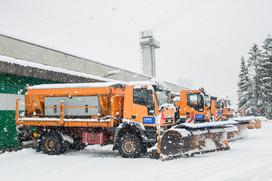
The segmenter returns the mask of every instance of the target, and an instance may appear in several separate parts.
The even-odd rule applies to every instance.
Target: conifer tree
[[[259,75],[257,75],[257,72],[260,61],[262,57],[261,55],[261,51],[258,46],[257,44],[253,44],[253,45],[249,52],[249,57],[247,67],[249,75],[249,78],[250,86],[248,90],[248,104],[246,112],[249,114],[247,115],[259,115],[259,110],[260,90],[260,86],[258,78],[259,78]]]
[[[272,118],[272,37],[270,36],[269,36],[265,39],[262,49],[263,47],[262,60],[262,66],[263,68],[262,77],[263,93],[264,91],[263,99],[264,105],[266,109],[266,117]]]
[[[268,118],[272,119],[272,37],[268,36],[265,40],[263,44],[262,49],[259,49],[258,45],[254,44],[248,54],[250,55],[246,63],[242,56],[241,63],[240,72],[239,76],[240,80],[238,84],[239,89],[238,90],[239,108],[244,111],[246,115],[262,116],[266,116]]]
[[[239,77],[240,79],[238,85],[238,91],[239,109],[244,110],[246,110],[248,108],[249,104],[249,92],[250,84],[249,75],[245,61],[243,57],[241,59],[241,63]]]
[[[263,59],[261,59],[258,62],[257,66],[256,64],[256,73],[253,79],[254,85],[254,92],[255,98],[253,99],[257,102],[255,102],[256,109],[255,116],[261,116],[265,114],[266,112],[266,107],[264,103],[264,98],[265,92],[263,84],[264,85],[265,70],[264,66]]]

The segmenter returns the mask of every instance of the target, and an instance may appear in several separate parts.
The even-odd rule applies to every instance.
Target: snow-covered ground
[[[257,181],[255,180],[265,181],[272,180],[272,122],[270,123],[264,123],[262,129],[253,130],[249,130],[249,138],[245,140],[241,140],[231,143],[231,150],[220,152],[209,153],[188,158],[184,158],[168,161],[152,160],[148,158],[132,159],[121,158],[118,153],[112,151],[110,146],[103,147],[95,146],[90,146],[85,150],[77,152],[71,152],[58,156],[49,156],[41,153],[37,153],[31,149],[27,149],[16,152],[4,153],[0,155],[0,181],[34,181],[63,180],[67,181],[82,180],[97,180],[101,181],[108,180],[116,180],[120,181],[125,180],[129,181],[133,180],[138,181],[152,181],[201,180],[222,180]]]

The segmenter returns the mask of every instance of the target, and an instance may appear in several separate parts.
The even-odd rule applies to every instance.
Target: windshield
[[[209,96],[207,95],[205,95],[205,105],[209,107],[210,106],[210,102],[211,100]]]
[[[160,107],[165,104],[169,104],[173,102],[171,101],[170,96],[170,92],[165,90],[156,90],[156,95],[159,108]]]
[[[203,111],[204,107],[204,95],[202,94],[197,93],[195,94],[190,93],[188,96],[188,106],[192,107],[193,108],[198,111]]]
[[[230,100],[226,100],[226,107],[229,108],[231,107],[231,103]]]
[[[216,108],[218,109],[222,109],[223,107],[223,103],[221,101],[217,101],[216,104]]]

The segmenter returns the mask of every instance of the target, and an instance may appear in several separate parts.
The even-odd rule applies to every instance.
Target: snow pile
[[[237,181],[246,181],[250,180],[259,181],[269,181],[272,177],[272,144],[270,144],[272,137],[272,122],[265,122],[262,129],[257,129],[249,130],[250,135],[249,139],[236,141],[230,143],[231,150],[197,155],[192,157],[179,159],[168,161],[152,160],[147,157],[136,159],[126,159],[119,156],[117,151],[112,151],[112,146],[88,146],[85,150],[72,152],[57,156],[51,156],[39,153],[32,149],[26,149],[20,151],[0,154],[0,168],[1,172],[0,177],[0,181],[23,181],[21,180],[34,181],[63,180],[68,181],[81,180],[118,181],[147,181],[155,181],[159,180],[168,181],[180,180],[187,181],[199,180],[208,181],[214,180]],[[132,170],[141,170],[141,172],[133,175]]]
[[[128,85],[135,86],[144,86],[142,85],[146,86],[150,86],[157,85],[163,89],[166,90],[170,90],[168,86],[162,81],[155,79],[151,79],[147,81],[132,81],[128,83]]]
[[[213,122],[197,123],[198,124],[187,123],[183,123],[177,126],[180,126],[181,125],[187,128],[191,128],[194,129],[199,128],[203,128],[210,127],[208,128],[217,127],[222,127],[230,125],[236,124],[238,123],[234,120],[227,120],[229,121]]]
[[[254,118],[257,119],[261,121],[267,121],[269,120],[265,117],[261,116],[258,116]]]
[[[238,121],[250,121],[255,119],[255,117],[253,116],[243,116],[241,117],[237,117],[231,118]]]
[[[251,122],[255,122],[257,120],[264,121],[268,121],[268,119],[266,117],[262,116],[240,116],[242,117],[238,117],[230,118],[238,122],[242,122],[246,121]]]

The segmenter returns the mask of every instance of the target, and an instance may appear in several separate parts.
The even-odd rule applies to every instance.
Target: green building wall
[[[7,102],[9,101],[4,101],[0,102],[0,150],[7,150],[11,149],[18,148],[19,145],[17,140],[16,139],[17,134],[15,124],[15,105],[15,101],[14,104],[12,99],[12,103]],[[8,74],[0,74],[0,96],[7,98],[9,97],[13,97],[17,95],[23,96],[26,90],[26,84],[33,85],[51,83],[56,83],[56,82],[48,80],[44,80],[33,77],[25,77]],[[5,99],[3,100],[7,100],[9,99]]]

